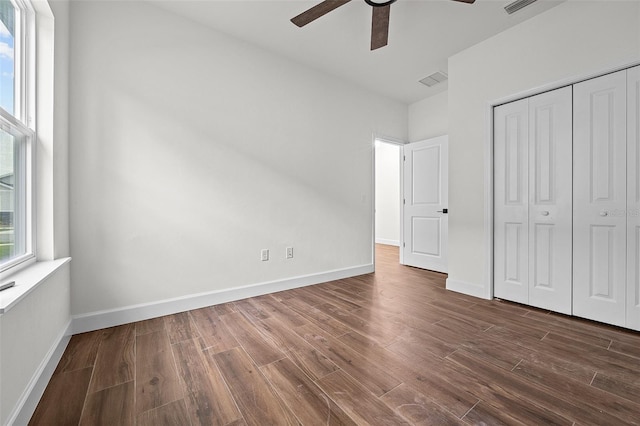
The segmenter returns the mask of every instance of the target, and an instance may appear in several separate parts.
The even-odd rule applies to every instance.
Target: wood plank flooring
[[[31,425],[367,425],[461,425],[543,425],[640,425],[640,333],[638,333],[506,302],[481,300],[444,290],[445,275],[398,265],[398,248],[377,245],[376,273],[282,292],[73,336],[32,418]]]

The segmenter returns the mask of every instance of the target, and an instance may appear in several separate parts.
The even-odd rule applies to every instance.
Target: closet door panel
[[[572,124],[572,87],[566,87],[529,98],[529,305],[567,314],[572,313]]]
[[[640,67],[635,67],[627,71],[627,188],[627,313],[627,327],[640,331],[640,203]]]
[[[528,205],[529,201],[528,164],[528,100],[524,99],[494,108],[494,293],[495,297],[522,303],[528,303],[528,232]]]
[[[625,315],[626,283],[626,200],[627,196],[626,155],[626,111],[627,105],[626,70],[574,85],[574,153],[573,284],[573,313],[578,316],[622,326],[626,324]]]

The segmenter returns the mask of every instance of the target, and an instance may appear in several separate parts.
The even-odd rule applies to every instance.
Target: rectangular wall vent
[[[438,71],[418,81],[421,83],[429,87],[432,87],[445,81],[449,78],[448,77],[446,73],[439,71]]]
[[[512,14],[533,3],[538,0],[517,0],[508,4],[504,7],[505,11],[509,14]]]

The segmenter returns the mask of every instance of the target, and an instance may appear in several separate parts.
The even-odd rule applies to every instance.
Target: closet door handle
[[[549,211],[542,211],[540,214],[543,216],[549,216]]]
[[[604,210],[600,212],[600,216],[604,217],[608,216],[608,212]]]

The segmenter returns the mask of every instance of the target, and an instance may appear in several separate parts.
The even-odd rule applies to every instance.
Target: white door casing
[[[447,209],[448,205],[448,135],[404,145],[403,178],[403,246],[401,264],[447,273],[448,219]]]
[[[640,331],[640,202],[640,66],[627,70],[627,211],[627,283],[626,326]]]
[[[621,71],[574,85],[574,236],[573,311],[574,315],[621,326],[625,325],[627,233],[626,201],[627,197],[626,112],[627,104],[626,71]]]
[[[494,296],[521,303],[528,303],[528,248],[529,244],[528,219],[529,188],[528,177],[528,140],[529,136],[528,123],[528,99],[525,99],[496,107],[494,111]]]
[[[529,98],[529,276],[529,305],[571,315],[572,309],[572,118],[572,87],[565,87]]]

